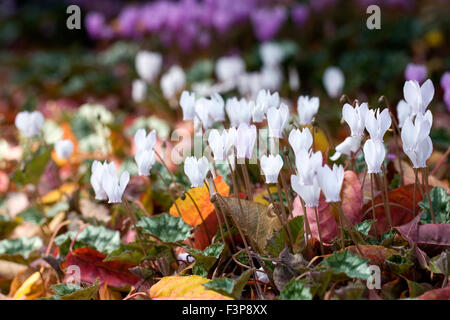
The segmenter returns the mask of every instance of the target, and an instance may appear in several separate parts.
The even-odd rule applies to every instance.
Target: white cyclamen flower
[[[138,174],[141,176],[148,176],[156,160],[155,156],[155,152],[152,150],[141,150],[136,153],[135,158],[136,163],[138,167]]]
[[[241,123],[250,124],[252,114],[252,110],[254,106],[254,101],[247,101],[244,97],[239,100],[235,97],[234,97],[227,100],[225,108],[227,114],[230,121],[231,126],[239,126]]]
[[[235,82],[239,76],[245,72],[245,64],[242,58],[238,56],[232,56],[228,57],[222,57],[217,60],[215,67],[215,72],[217,77],[219,81],[224,82]]]
[[[196,101],[195,94],[194,92],[190,93],[187,91],[183,91],[180,98],[180,105],[183,111],[183,119],[184,121],[189,120],[193,120],[195,116],[195,107]]]
[[[384,160],[385,156],[385,149],[383,144],[381,141],[377,140],[368,139],[365,143],[363,148],[365,161],[367,165],[368,173],[381,173],[381,166]]]
[[[151,169],[155,162],[155,155],[153,150],[156,143],[156,131],[152,130],[147,136],[145,129],[139,129],[135,135],[134,140],[137,150],[135,158],[138,168],[139,175],[148,176]]]
[[[295,161],[299,177],[301,177],[304,184],[312,184],[313,178],[318,170],[322,165],[322,159],[323,161],[321,150],[314,153],[312,151],[308,151],[302,148],[296,155]]]
[[[337,166],[335,163],[332,169],[326,165],[317,169],[317,177],[319,185],[323,192],[326,198],[326,202],[337,202],[341,201],[340,194],[344,178],[344,167],[341,165]]]
[[[21,132],[25,137],[33,137],[38,135],[44,123],[44,117],[40,111],[34,111],[32,112],[24,111],[18,113],[15,119],[15,125]]]
[[[262,89],[257,93],[256,103],[253,108],[252,112],[252,116],[253,122],[258,123],[263,121],[266,117],[267,110],[270,108],[278,108],[280,101],[278,92],[275,92],[271,95],[270,92],[271,91]]]
[[[308,151],[311,147],[313,142],[313,138],[311,133],[309,129],[308,128],[304,128],[303,130],[298,129],[294,129],[290,132],[288,140],[293,150],[296,157],[300,150],[304,150]]]
[[[207,174],[209,170],[209,164],[207,158],[203,157],[197,160],[195,157],[192,156],[185,159],[184,167],[184,171],[186,175],[189,179],[191,183],[191,187],[202,187]]]
[[[372,140],[377,140],[383,142],[383,138],[386,132],[390,127],[392,121],[388,110],[386,107],[380,114],[380,110],[378,108],[375,113],[374,110],[369,110],[366,115],[365,120],[365,124],[366,128],[369,133]]]
[[[344,84],[345,79],[344,76],[343,72],[337,67],[328,67],[325,71],[323,75],[323,83],[326,90],[328,94],[331,98],[335,98],[339,96],[341,94]]]
[[[182,68],[178,65],[174,65],[161,77],[160,84],[161,89],[165,98],[169,100],[175,98],[180,91],[184,89],[186,82],[186,76]]]
[[[237,131],[236,148],[237,156],[239,159],[246,158],[250,159],[251,157],[256,140],[256,134],[257,136],[256,127],[253,125],[249,126],[243,123],[238,127]]]
[[[215,161],[224,161],[227,157],[229,150],[235,145],[237,136],[237,130],[233,127],[223,131],[221,135],[217,129],[211,130],[208,139],[208,143],[213,153]]]
[[[361,137],[364,135],[365,123],[366,115],[369,111],[367,103],[363,103],[360,105],[357,104],[354,109],[350,104],[346,103],[343,107],[342,112],[342,116],[345,122],[347,123],[351,130],[351,136],[357,137]]]
[[[136,56],[135,60],[135,64],[136,70],[140,78],[141,78],[150,84],[159,74],[161,69],[162,63],[162,58],[161,54],[153,52],[147,51],[140,51]]]
[[[55,143],[55,151],[59,159],[68,159],[72,153],[73,151],[74,146],[71,140],[67,139],[66,140],[62,140]]]
[[[264,65],[270,67],[275,67],[279,66],[282,62],[284,57],[284,52],[282,48],[279,44],[272,42],[266,42],[262,44],[261,43],[259,50],[259,54],[260,52],[261,59]]]
[[[276,156],[270,155],[269,156],[263,155],[260,160],[261,164],[261,168],[266,178],[266,183],[277,183],[278,181],[278,176],[281,169],[283,165],[283,161],[280,155],[278,153]]]
[[[405,82],[403,89],[404,97],[405,101],[411,106],[412,115],[420,114],[418,113],[424,114],[426,109],[430,103],[434,96],[435,90],[432,81],[429,79],[420,86],[418,82],[414,80],[410,80]]]
[[[153,150],[154,147],[156,143],[156,132],[157,131],[153,130],[146,134],[146,130],[141,128],[141,129],[137,130],[134,139],[135,144],[138,151],[143,150]]]
[[[102,187],[104,191],[108,197],[108,203],[122,203],[122,196],[129,181],[130,177],[129,172],[125,170],[121,175],[119,180],[114,164],[112,161],[106,168],[103,173],[102,180]]]
[[[222,97],[222,96],[217,93],[215,93],[211,95],[211,100],[210,98],[211,103],[211,107],[210,114],[212,118],[215,122],[220,122],[225,120],[225,113],[224,106],[225,108],[225,103]]]
[[[317,207],[319,204],[320,193],[320,189],[316,175],[313,179],[312,184],[304,184],[302,178],[297,175],[291,175],[291,183],[293,190],[304,200],[306,207]]]
[[[404,122],[407,118],[411,116],[411,114],[412,110],[410,105],[405,101],[403,99],[398,102],[396,110],[397,108],[398,124],[399,128],[402,128]]]
[[[299,121],[301,125],[307,125],[311,124],[314,117],[317,113],[319,108],[319,97],[300,96],[298,99],[297,105],[297,109],[299,117]]]
[[[102,164],[100,161],[94,160],[91,167],[91,173],[90,182],[94,190],[95,194],[95,199],[98,200],[105,200],[107,199],[107,195],[102,186],[103,175],[108,165],[106,161]]]
[[[135,79],[132,83],[132,98],[134,102],[139,103],[145,100],[145,99],[147,92],[147,86],[146,82],[140,79]]]
[[[429,118],[418,114],[415,119],[414,124],[411,118],[407,118],[404,123],[401,133],[401,137],[404,151],[410,159],[414,168],[422,168],[426,167],[426,161],[430,156],[433,150],[433,147],[431,139],[429,135],[431,127],[431,122]]]
[[[362,137],[358,136],[351,136],[346,138],[343,142],[336,146],[336,151],[332,157],[330,157],[330,160],[335,161],[339,159],[342,154],[349,156],[350,156],[353,151],[353,153],[355,152],[359,149]]]
[[[269,130],[269,136],[276,138],[282,138],[282,133],[285,126],[288,120],[289,116],[289,110],[288,106],[282,103],[279,108],[271,108],[267,111],[267,115]]]

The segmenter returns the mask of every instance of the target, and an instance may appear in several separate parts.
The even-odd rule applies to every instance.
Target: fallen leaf
[[[215,209],[213,204],[210,200],[210,195],[208,190],[206,186],[199,187],[193,188],[188,191],[191,197],[190,198],[187,194],[184,200],[180,198],[176,199],[176,203],[181,213],[182,219],[187,223],[192,226],[196,226],[202,224],[202,219],[199,214],[191,198],[192,197],[197,205],[201,213],[204,220],[206,220],[209,215],[213,213]],[[214,181],[219,193],[223,196],[228,196],[230,189],[226,182],[222,180],[222,176],[218,176]],[[174,203],[171,207],[169,213],[173,216],[180,217]]]
[[[211,280],[195,275],[190,276],[174,276],[164,277],[150,288],[149,292],[150,296],[153,300],[233,300],[232,298],[225,296],[214,291],[207,289],[202,285],[211,281]]]
[[[417,299],[422,300],[450,300],[450,286],[446,286],[448,287],[428,291],[421,295],[417,297]]]
[[[134,265],[117,261],[102,261],[107,257],[99,251],[87,247],[83,247],[69,252],[63,265],[64,269],[72,265],[77,266],[80,270],[81,281],[85,281],[93,284],[98,277],[100,280],[100,284],[107,282],[111,287],[122,288],[127,286],[131,286],[138,282],[140,279],[128,270],[136,265]],[[66,274],[66,278],[72,276]]]
[[[414,170],[409,163],[405,161],[401,161],[403,172],[404,184],[406,185],[410,184],[414,184],[415,180]],[[447,193],[450,193],[450,188],[447,181],[444,182],[439,180],[430,174],[429,177],[428,182],[431,187],[441,187],[445,189]],[[399,173],[400,171],[400,167],[398,161],[394,161],[395,168]],[[419,170],[418,177],[419,181],[422,181],[422,174]]]

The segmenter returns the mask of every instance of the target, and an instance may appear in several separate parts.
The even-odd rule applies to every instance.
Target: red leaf
[[[431,290],[417,297],[417,299],[424,300],[450,300],[450,285],[445,288]]]
[[[194,235],[194,248],[196,249],[203,250],[211,244],[211,239],[216,233],[218,229],[218,223],[216,213],[212,213],[206,218],[205,222],[197,226]],[[205,225],[208,232],[207,234],[205,230]],[[209,235],[211,238],[207,237],[209,233]]]
[[[115,261],[110,261],[104,262],[103,260],[106,256],[97,250],[85,247],[71,251],[67,256],[63,268],[73,265],[78,267],[80,270],[81,281],[93,283],[98,277],[100,280],[100,285],[106,282],[110,286],[120,288],[136,284],[140,279],[128,270],[136,265]],[[68,274],[66,278],[72,275]]]
[[[407,185],[392,190],[388,192],[389,204],[390,212],[392,219],[393,226],[398,226],[407,223],[413,219],[413,203],[414,185]],[[383,203],[382,194],[374,198],[375,214],[377,221],[376,227],[379,234],[381,234],[389,230],[389,226]],[[367,217],[372,219],[372,202],[368,201],[363,208],[363,212],[367,212]],[[419,190],[416,190],[416,204],[422,200],[422,198]],[[418,213],[418,207],[416,207],[416,213]]]

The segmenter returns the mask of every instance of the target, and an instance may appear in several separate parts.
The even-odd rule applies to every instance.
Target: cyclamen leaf
[[[187,239],[190,235],[191,231],[191,227],[180,218],[175,217],[170,215],[166,213],[161,214],[153,217],[142,217],[137,224],[137,226],[142,228],[145,233],[148,233],[156,237],[165,242],[170,242],[183,241]]]
[[[307,287],[304,281],[292,279],[289,283],[286,284],[280,294],[280,299],[283,300],[312,300],[312,295],[309,287]]]
[[[435,217],[436,223],[450,223],[450,197],[445,190],[441,187],[435,187],[430,190],[430,197],[433,210]],[[431,214],[427,195],[425,199],[419,202],[419,206],[425,211],[420,220],[421,224],[428,224],[432,223]]]
[[[336,252],[331,256],[324,259],[324,263],[333,270],[334,274],[344,273],[351,278],[357,278],[365,280],[371,275],[368,264],[368,259],[362,258],[346,249],[341,252]]]
[[[17,239],[7,239],[0,241],[0,254],[5,254],[12,255],[17,254],[22,255],[26,260],[32,252],[41,248],[43,244],[42,240],[38,237],[32,237],[30,238],[22,237]]]
[[[212,267],[219,257],[224,248],[224,244],[219,243],[215,243],[205,249],[203,252],[199,250],[193,249],[194,250],[189,250],[189,254],[193,256],[195,260],[195,264],[193,268],[193,273],[197,275],[206,276],[211,267]]]
[[[77,235],[78,231],[76,230],[70,231],[55,238],[55,242],[60,248],[61,253],[64,255],[68,253],[71,241],[76,237],[76,241],[74,245],[74,248],[88,247],[93,248],[102,253],[108,254],[119,248],[120,244],[120,235],[119,231],[110,230],[102,226],[94,226],[90,225],[85,228]]]
[[[239,299],[241,293],[245,286],[253,271],[250,269],[242,273],[237,279],[223,278],[218,278],[214,279],[209,282],[204,284],[205,288],[208,289],[213,290],[224,295],[229,296],[235,299]]]
[[[293,238],[295,241],[294,245],[296,250],[294,251],[299,252],[303,248],[305,243],[304,230],[304,216],[298,216],[293,219],[289,221],[288,225]],[[286,243],[288,242],[288,238],[283,228],[282,230],[277,231],[274,235],[267,243],[265,250],[269,253],[274,257],[278,257],[284,248]]]
[[[45,218],[44,217],[40,211],[32,207],[30,207],[25,210],[19,213],[18,216],[23,218],[24,221],[27,221],[37,225],[40,225],[44,223],[45,222]]]

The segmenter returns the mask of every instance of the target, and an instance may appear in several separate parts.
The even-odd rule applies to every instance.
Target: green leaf
[[[291,281],[286,284],[280,294],[280,299],[283,300],[312,300],[312,295],[310,289],[306,284],[305,281],[292,279]]]
[[[194,257],[195,261],[195,264],[193,268],[193,273],[196,275],[206,276],[211,268],[215,263],[224,249],[225,245],[221,243],[215,243],[208,247],[203,251],[195,249],[192,249],[188,251],[190,255]]]
[[[0,241],[0,254],[6,254],[11,255],[18,254],[22,256],[27,259],[32,252],[41,248],[43,244],[42,240],[38,236],[29,238],[23,237],[15,239],[8,239]]]
[[[52,206],[46,211],[46,216],[51,218],[56,216],[59,212],[63,212],[69,209],[69,203],[65,201],[61,201],[56,203]]]
[[[67,295],[62,296],[59,300],[89,300],[96,299],[98,293],[99,285],[98,281],[95,285],[82,289]]]
[[[51,289],[54,293],[54,295],[48,298],[42,298],[39,300],[87,300],[96,299],[99,287],[99,283],[97,280],[94,285],[84,288],[74,284],[61,284],[53,285]]]
[[[139,264],[144,256],[140,244],[136,242],[125,244],[120,244],[120,247],[109,254],[107,256],[103,261],[119,261],[137,265]]]
[[[189,82],[196,82],[204,80],[209,78],[212,76],[214,69],[214,64],[212,60],[208,59],[201,59],[196,62],[187,72],[187,78]]]
[[[444,188],[440,187],[435,187],[430,190],[430,197],[433,210],[435,217],[436,223],[450,223],[450,196],[446,192]],[[418,205],[424,210],[424,214],[421,216],[420,221],[423,224],[428,224],[432,222],[431,214],[427,194],[424,199]]]
[[[360,257],[356,254],[351,253],[349,250],[346,249],[340,252],[336,252],[331,256],[324,259],[324,263],[333,270],[335,274],[343,273],[352,278],[357,278],[367,280],[371,274],[369,267],[367,263],[370,260]]]
[[[36,225],[40,225],[44,223],[45,222],[45,218],[42,213],[38,210],[32,207],[29,207],[23,211],[18,214],[18,216],[23,218],[24,221],[27,221],[32,223]]]
[[[145,233],[148,233],[156,237],[165,242],[170,242],[183,241],[187,239],[190,235],[191,231],[191,227],[187,224],[180,218],[172,216],[166,213],[161,214],[153,217],[142,217],[137,224],[137,226],[142,228]]]
[[[385,264],[389,271],[394,272],[392,273],[402,274],[409,269],[415,264],[407,258],[403,256],[397,254],[393,254],[387,258],[385,262]]]
[[[370,230],[376,221],[377,220],[364,220],[364,221],[356,225],[355,224],[355,229],[359,232],[365,236],[367,236],[368,235]]]
[[[93,248],[100,252],[108,254],[119,248],[120,244],[120,235],[119,231],[110,230],[102,226],[95,226],[89,225],[80,232],[77,237],[78,230],[70,231],[55,238],[55,242],[60,248],[61,254],[65,255],[68,253],[70,244],[76,236],[76,241],[73,248],[89,247]]]
[[[32,184],[37,185],[41,177],[45,170],[47,164],[50,159],[51,155],[51,150],[45,147],[40,147],[34,154],[33,158],[26,164],[24,170],[18,169],[15,171],[12,179],[15,183],[19,185]]]
[[[426,289],[420,284],[416,282],[409,280],[407,280],[407,282],[409,290],[409,296],[410,298],[414,298],[421,295],[426,292]]]
[[[292,236],[295,240],[294,245],[295,249],[299,249],[293,251],[299,252],[303,246],[305,241],[304,232],[304,216],[298,216],[288,222]],[[265,250],[274,257],[278,257],[284,248],[286,243],[288,243],[288,238],[284,229],[278,230],[275,234],[267,243]]]
[[[450,251],[443,251],[440,255],[433,258],[431,260],[429,265],[432,272],[439,274],[442,274],[447,277],[450,275]]]
[[[241,293],[248,281],[253,271],[250,268],[240,275],[237,279],[223,278],[216,278],[209,282],[204,284],[205,288],[208,289],[213,290],[224,295],[231,297],[235,299],[239,299]]]

